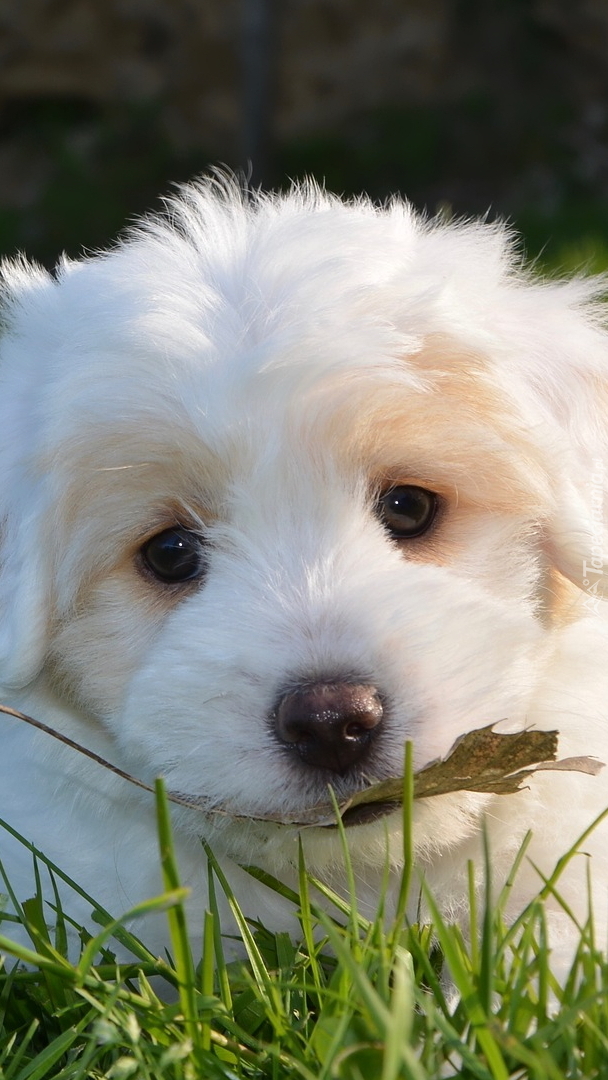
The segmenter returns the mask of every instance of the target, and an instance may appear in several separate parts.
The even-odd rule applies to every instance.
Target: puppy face
[[[274,852],[293,852],[293,839],[264,824],[243,832],[240,816],[287,818],[326,800],[328,783],[343,797],[370,780],[401,774],[405,740],[412,739],[417,767],[446,752],[462,732],[502,719],[523,726],[558,623],[578,590],[555,585],[578,574],[575,473],[595,452],[560,437],[576,402],[602,394],[592,366],[599,334],[577,308],[582,298],[521,283],[505,267],[506,240],[485,227],[426,228],[401,206],[384,213],[308,194],[246,207],[236,195],[192,189],[181,205],[181,226],[156,224],[107,257],[65,267],[57,282],[12,270],[5,351],[5,435],[1,450],[6,500],[4,540],[5,682],[26,685],[35,678],[79,713],[85,726],[110,732],[118,763],[148,782],[161,773],[169,789],[201,804],[205,814],[183,814],[184,827],[219,837],[229,853],[250,860],[272,835]],[[439,847],[465,833],[483,799],[461,796],[448,834],[437,835],[423,822],[421,842]],[[559,357],[573,336],[577,323],[576,357],[585,353],[585,367],[556,378],[547,356]],[[319,841],[320,860],[333,857],[332,841]],[[360,828],[372,838],[385,823]]]

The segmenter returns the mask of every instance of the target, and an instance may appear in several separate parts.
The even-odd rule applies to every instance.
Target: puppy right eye
[[[435,518],[438,506],[438,498],[433,492],[416,485],[394,485],[380,497],[378,504],[377,511],[381,521],[393,539],[402,540],[418,537],[429,530]]]
[[[199,535],[182,527],[176,527],[165,530],[149,539],[141,549],[141,556],[148,569],[161,581],[171,583],[188,581],[201,576],[205,568],[202,540]]]

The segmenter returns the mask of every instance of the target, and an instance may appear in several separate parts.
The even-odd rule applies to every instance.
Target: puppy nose
[[[377,689],[371,685],[337,681],[306,685],[284,694],[277,705],[274,715],[276,734],[283,743],[294,748],[305,764],[328,769],[339,774],[345,773],[364,758],[383,717],[383,706]]]

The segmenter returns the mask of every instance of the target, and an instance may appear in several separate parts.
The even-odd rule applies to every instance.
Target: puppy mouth
[[[535,772],[551,770],[573,771],[596,777],[606,764],[591,755],[557,759],[558,730],[525,729],[501,733],[492,723],[472,730],[458,737],[446,757],[435,759],[416,772],[412,772],[411,758],[406,747],[405,775],[373,781],[360,777],[359,789],[352,792],[340,805],[334,793],[332,800],[293,812],[261,814],[226,805],[219,805],[202,796],[193,796],[172,790],[166,794],[172,802],[208,815],[223,816],[226,820],[256,822],[283,827],[312,827],[335,828],[341,823],[345,827],[367,824],[394,813],[412,800],[464,791],[493,795],[517,793]],[[25,722],[93,760],[99,765],[139,788],[154,794],[154,788],[103,758],[96,753],[34,718],[0,703],[0,711]]]
[[[336,829],[340,823],[347,828],[359,825],[369,824],[403,809],[402,802],[396,798],[363,803],[349,806],[349,800],[340,804],[333,805],[329,802],[289,812],[273,813],[245,812],[232,806],[213,804],[203,797],[189,796],[172,790],[169,794],[172,801],[191,809],[196,809],[207,815],[233,822],[246,822],[277,826],[283,828],[313,828]]]
[[[573,757],[557,760],[558,732],[530,729],[501,733],[491,724],[470,731],[456,740],[446,757],[436,759],[416,772],[406,769],[406,776],[393,777],[370,783],[352,793],[340,804],[333,795],[333,801],[290,813],[276,814],[246,814],[231,807],[213,806],[201,799],[187,800],[175,795],[170,796],[176,801],[216,814],[222,814],[233,819],[272,823],[282,826],[335,828],[341,822],[344,827],[370,823],[393,813],[409,803],[409,798],[422,799],[464,791],[487,795],[504,795],[517,793],[537,771],[574,771],[596,777],[605,764],[594,757]]]
[[[396,801],[386,801],[355,806],[345,810],[341,816],[342,824],[347,827],[371,823],[402,809],[402,804]],[[327,824],[323,826],[328,828],[337,827],[337,821],[331,824]]]

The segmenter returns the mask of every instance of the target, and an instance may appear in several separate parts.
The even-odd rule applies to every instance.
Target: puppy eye
[[[377,510],[378,516],[393,538],[397,539],[417,537],[429,529],[435,517],[438,501],[434,493],[415,485],[400,485],[391,488],[380,497]]]
[[[185,528],[176,527],[165,530],[154,536],[142,546],[141,555],[146,565],[160,581],[173,583],[190,580],[201,575],[205,567],[201,537]]]

